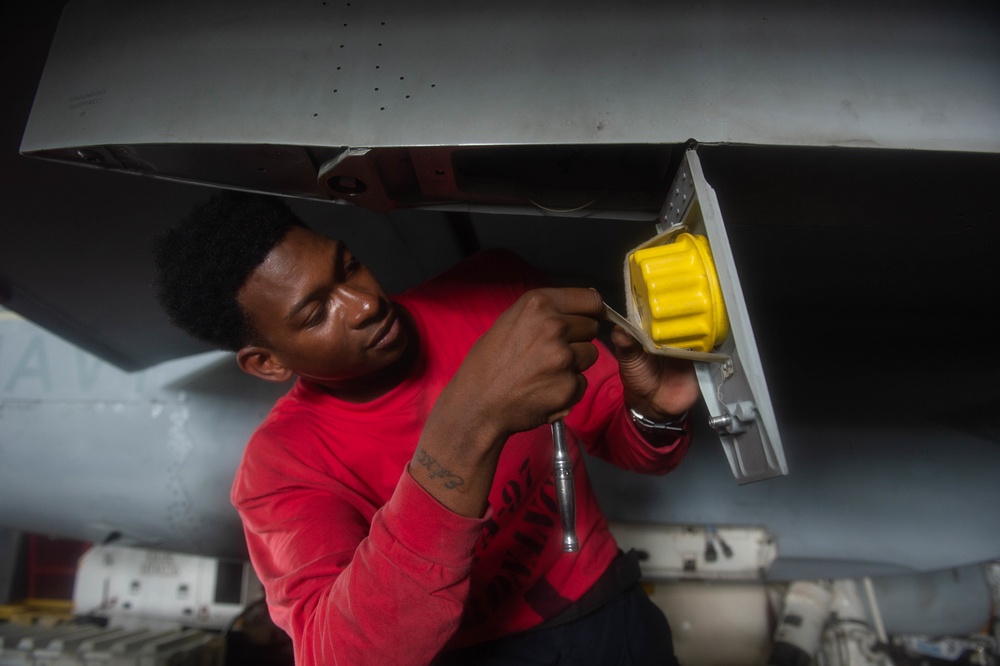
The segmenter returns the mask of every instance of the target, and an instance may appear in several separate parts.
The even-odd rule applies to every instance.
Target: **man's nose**
[[[347,324],[354,328],[361,328],[370,321],[380,319],[383,305],[377,293],[365,289],[342,284],[338,287],[337,291],[341,301],[343,315]]]

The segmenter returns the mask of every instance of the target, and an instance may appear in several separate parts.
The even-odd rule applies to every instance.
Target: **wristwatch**
[[[688,411],[671,421],[656,421],[645,416],[634,408],[629,406],[628,409],[632,421],[639,432],[645,435],[670,435],[675,437],[687,434],[687,430],[682,425],[687,417]]]

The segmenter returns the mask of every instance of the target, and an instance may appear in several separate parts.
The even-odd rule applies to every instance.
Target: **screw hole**
[[[332,177],[328,179],[327,184],[333,191],[346,196],[357,196],[364,193],[367,189],[367,185],[363,181],[350,176],[341,175]]]

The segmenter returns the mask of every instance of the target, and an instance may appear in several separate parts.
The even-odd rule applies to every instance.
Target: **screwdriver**
[[[576,552],[579,548],[579,543],[576,532],[575,492],[572,465],[567,443],[564,419],[560,418],[551,424],[551,428],[554,447],[553,469],[557,500],[560,513],[563,535],[563,542],[562,546],[564,552]]]

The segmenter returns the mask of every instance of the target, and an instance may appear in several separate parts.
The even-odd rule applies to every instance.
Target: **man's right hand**
[[[599,357],[594,343],[604,311],[601,295],[592,289],[550,289],[533,290],[523,295],[473,346],[462,365],[442,392],[425,426],[409,473],[444,505],[463,515],[478,516],[484,511],[501,449],[509,435],[547,424],[566,414],[586,391],[586,380],[582,374]]]

